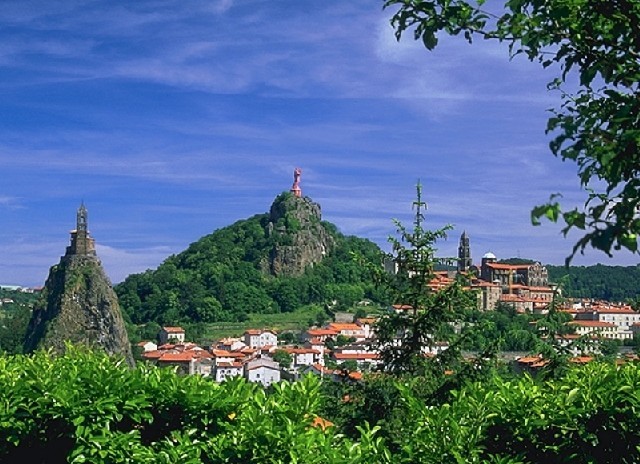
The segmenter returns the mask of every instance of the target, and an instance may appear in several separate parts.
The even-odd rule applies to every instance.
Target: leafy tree
[[[482,331],[474,331],[465,339],[464,348],[470,350],[481,350],[492,341],[498,341],[498,348],[504,351],[523,351],[527,352],[535,350],[539,341],[536,329],[532,323],[532,316],[525,314],[518,314],[513,305],[499,302],[493,311],[483,311],[473,310],[466,314],[465,319],[469,324],[478,324],[482,326]]]
[[[286,345],[287,344],[293,344],[297,342],[299,338],[299,334],[289,331],[285,331],[287,332],[282,332],[278,334],[279,343],[280,342]]]
[[[15,306],[10,310],[5,310],[0,313],[0,351],[12,354],[17,354],[22,353],[23,343],[31,315],[31,310],[27,307],[20,304]]]
[[[569,359],[572,355],[572,348],[577,347],[582,344],[583,340],[573,341],[566,340],[565,336],[575,333],[575,329],[568,324],[573,320],[570,314],[557,310],[557,302],[554,298],[549,308],[548,313],[538,320],[536,324],[540,339],[536,350],[548,361],[542,373],[542,377],[549,378],[560,377],[566,373],[569,367]]]
[[[620,351],[620,341],[612,339],[602,339],[599,343],[600,352],[602,357],[606,360],[615,360],[617,356]]]
[[[312,426],[320,407],[320,380],[312,375],[293,383],[283,382],[273,385],[269,392],[238,377],[219,384],[198,376],[179,377],[171,370],[145,365],[132,369],[102,353],[69,348],[64,356],[56,357],[42,351],[30,356],[0,356],[0,426],[0,462],[90,463],[101,464],[125,462],[146,464],[199,463],[274,463],[295,462],[313,464],[339,464],[391,462],[388,452],[374,430],[362,425],[355,441],[336,434],[331,426],[325,429]]]
[[[273,355],[273,360],[278,363],[281,368],[286,369],[291,368],[293,361],[293,356],[286,351],[281,349],[277,349]]]
[[[365,308],[363,307],[358,307],[355,312],[354,315],[354,319],[359,319],[368,317],[367,316],[367,312]]]
[[[625,248],[637,253],[640,228],[640,71],[640,3],[635,0],[508,0],[498,15],[483,9],[484,0],[384,0],[384,7],[399,6],[391,21],[398,39],[409,29],[430,51],[438,45],[438,34],[462,35],[470,44],[475,37],[507,43],[511,57],[522,55],[546,68],[554,65],[559,67],[558,76],[549,84],[549,88],[560,91],[561,104],[548,121],[546,133],[551,134],[550,148],[554,156],[577,163],[579,180],[588,193],[583,208],[564,211],[558,201],[559,194],[552,195],[548,203],[534,208],[531,220],[537,225],[541,217],[564,222],[563,233],[567,234],[573,229],[582,230],[584,234],[575,244],[567,262],[579,251],[583,251],[589,245],[610,255],[613,249]],[[574,91],[574,75],[579,83]]]
[[[347,360],[343,362],[339,365],[339,368],[347,372],[356,372],[360,369],[358,369],[358,364],[356,360],[350,359],[352,360]]]
[[[349,337],[341,334],[338,334],[335,340],[335,342],[334,346],[340,347],[356,341],[357,340],[353,337]]]

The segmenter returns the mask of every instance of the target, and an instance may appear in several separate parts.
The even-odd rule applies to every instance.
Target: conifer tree
[[[418,183],[416,189],[417,195],[413,205],[414,212],[413,229],[408,229],[396,220],[398,237],[389,237],[393,251],[385,256],[386,261],[394,264],[394,272],[379,275],[379,282],[387,289],[395,309],[380,319],[376,327],[377,341],[385,371],[398,375],[425,376],[436,381],[436,389],[452,380],[468,376],[474,365],[463,361],[460,350],[462,341],[470,329],[464,322],[463,312],[476,307],[476,295],[465,287],[468,276],[458,275],[453,283],[443,286],[435,285],[438,265],[452,264],[453,258],[436,258],[436,242],[447,238],[447,232],[453,228],[449,224],[437,230],[428,230],[424,225],[427,206],[422,197],[422,185]]]

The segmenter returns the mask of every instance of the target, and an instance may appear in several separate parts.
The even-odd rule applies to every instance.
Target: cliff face
[[[297,276],[302,274],[307,266],[312,266],[321,261],[324,257],[335,245],[334,240],[321,223],[321,213],[320,206],[312,201],[307,197],[298,197],[289,193],[283,193],[277,197],[270,208],[268,230],[268,234],[274,238],[275,244],[270,252],[268,260],[268,271],[273,275]]]
[[[39,348],[50,349],[57,353],[64,353],[66,341],[104,350],[109,354],[122,356],[130,365],[134,365],[130,345],[116,295],[99,261],[95,256],[72,255],[63,257],[58,265],[51,267],[41,299],[34,309],[27,331],[24,347],[25,352],[31,352]]]

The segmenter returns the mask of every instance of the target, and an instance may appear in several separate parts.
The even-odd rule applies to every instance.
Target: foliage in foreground
[[[102,354],[73,349],[65,356],[54,358],[45,352],[0,358],[0,462],[70,463],[259,463],[534,463],[538,462],[611,463],[638,462],[640,442],[640,367],[633,363],[619,368],[611,364],[594,364],[570,370],[564,378],[542,382],[528,376],[506,379],[497,375],[452,392],[447,403],[427,407],[413,384],[388,378],[379,386],[403,405],[403,418],[392,421],[397,433],[393,452],[377,434],[374,424],[350,422],[351,439],[340,434],[342,423],[324,430],[310,426],[322,403],[353,409],[359,389],[351,389],[351,399],[322,396],[319,378],[308,377],[297,383],[281,383],[268,391],[239,379],[218,385],[198,377],[177,377],[171,370],[145,367],[132,370]],[[376,387],[362,389],[375,405]],[[379,408],[374,419],[378,422],[386,420],[385,411]]]
[[[387,463],[494,462],[511,463],[558,462],[586,463],[637,462],[640,457],[640,420],[637,411],[640,406],[640,366],[630,364],[620,368],[610,364],[595,364],[570,370],[564,378],[542,382],[527,376],[509,380],[496,375],[483,382],[472,383],[452,393],[450,402],[427,407],[412,384],[387,378],[382,387],[403,405],[403,419],[392,421],[397,433],[393,453],[367,422],[350,423],[352,439],[338,433],[340,425],[323,430],[310,425],[321,405],[331,402],[349,409],[357,400],[357,390],[352,390],[352,401],[321,396],[319,379],[309,377],[298,383],[279,383],[270,392],[239,379],[219,385],[198,377],[177,377],[171,370],[144,367],[131,370],[101,354],[72,349],[67,355],[53,359],[48,353],[0,358],[0,462],[95,463],[120,462],[189,463],[290,463]],[[375,401],[376,388],[363,389]],[[385,421],[385,412],[379,409],[377,421]]]
[[[372,462],[369,457],[384,454],[371,430],[364,429],[359,441],[354,443],[335,434],[331,428],[325,431],[311,426],[319,400],[319,379],[310,377],[299,383],[280,383],[268,394],[257,385],[238,379],[220,385],[199,377],[179,377],[169,369],[141,367],[131,371],[124,362],[116,363],[105,355],[74,349],[67,355],[55,358],[43,351],[32,356],[0,357],[0,462],[63,463],[164,463],[337,462]]]

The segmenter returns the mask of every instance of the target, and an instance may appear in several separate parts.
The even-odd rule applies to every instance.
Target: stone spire
[[[116,294],[96,254],[94,241],[89,235],[87,227],[87,211],[83,203],[78,210],[76,229],[71,231],[71,242],[59,264],[51,267],[41,298],[34,307],[25,337],[24,352],[29,353],[41,348],[51,349],[56,353],[65,353],[66,343],[79,344],[101,349],[112,355],[122,357],[131,365],[135,365],[130,344]]]
[[[70,245],[66,249],[65,257],[76,255],[83,256],[96,256],[95,246],[95,242],[93,238],[91,238],[88,229],[88,212],[83,202],[81,204],[77,212],[77,218],[76,229],[71,231]]]
[[[299,184],[302,171],[300,168],[295,168],[294,173],[294,182],[290,191],[297,197],[302,197],[302,191]]]
[[[461,236],[459,245],[458,250],[458,257],[457,268],[458,272],[465,273],[469,271],[472,265],[472,261],[470,249],[470,244],[469,237],[464,230]]]

